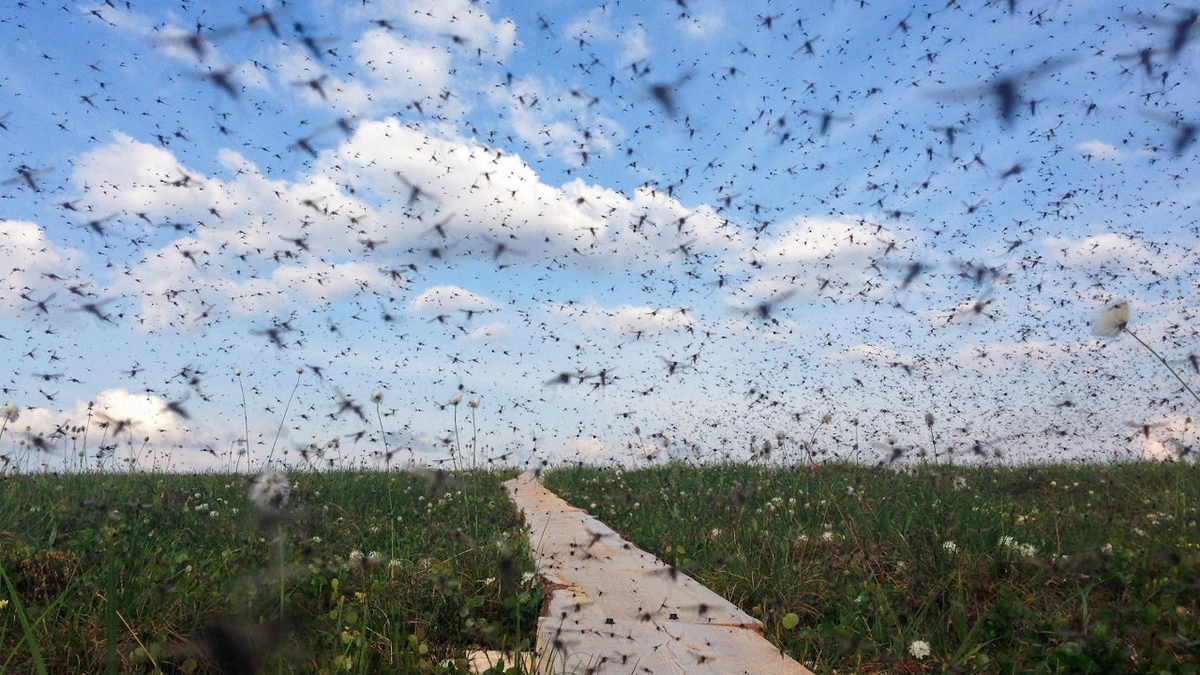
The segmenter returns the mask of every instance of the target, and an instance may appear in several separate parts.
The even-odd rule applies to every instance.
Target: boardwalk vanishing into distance
[[[528,471],[504,484],[529,525],[531,545],[540,574],[551,590],[538,626],[537,659],[541,673],[590,673],[595,675],[625,673],[678,673],[782,675],[806,675],[811,673],[762,637],[762,623],[690,577],[634,545],[583,510],[572,506],[541,485]]]

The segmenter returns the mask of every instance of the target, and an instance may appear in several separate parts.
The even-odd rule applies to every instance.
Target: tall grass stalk
[[[238,382],[242,397],[242,403],[244,422],[244,432],[245,450],[247,457],[248,468],[249,466],[249,457],[250,449],[248,415],[248,410],[244,386],[242,381],[240,368],[235,368],[234,372]],[[233,470],[236,474],[240,461],[240,456],[235,451]]]
[[[1152,347],[1129,328],[1130,316],[1130,307],[1127,301],[1119,301],[1111,304],[1094,324],[1094,333],[1102,337],[1114,337],[1122,333],[1128,334],[1146,349],[1164,365],[1196,402],[1200,404],[1200,398],[1183,379],[1175,369]]]
[[[266,466],[270,466],[284,425],[286,421],[291,402],[293,401],[295,394],[298,389],[303,372],[303,368],[297,367],[297,379],[281,417],[280,423],[273,441],[272,447],[267,459]],[[250,468],[249,464],[250,460],[248,455],[248,468]]]
[[[118,674],[117,651],[116,597],[117,590],[116,586],[115,545],[110,541],[106,547],[105,558],[105,600],[106,654],[107,672],[111,675]],[[111,540],[112,534],[111,524],[107,530],[107,536]]]
[[[37,675],[47,675],[47,671],[31,626],[28,620],[25,608],[13,583],[5,571],[2,561],[0,561],[0,575],[8,591],[10,601],[17,615],[25,639],[31,653]]]
[[[461,401],[461,396],[456,394],[451,401],[453,409],[453,425],[455,445],[454,455],[452,465],[456,471],[461,468],[460,464],[461,460],[461,447],[459,429],[457,421],[457,414],[458,406]]]
[[[480,402],[478,397],[470,401],[472,428],[472,469],[478,469],[476,412]]]
[[[384,449],[385,467],[390,470],[391,455],[388,447],[382,418],[381,407],[382,394],[377,390],[372,397],[375,404],[380,431],[380,436]]]
[[[1200,403],[1200,396],[1188,385],[1174,368],[1159,353],[1126,326],[1121,327],[1122,331],[1129,335],[1144,347],[1164,365],[1179,382],[1188,393],[1195,399],[1197,403]]]

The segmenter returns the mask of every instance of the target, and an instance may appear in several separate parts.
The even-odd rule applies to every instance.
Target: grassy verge
[[[466,648],[519,649],[529,645],[541,600],[520,519],[498,483],[507,476],[479,471],[442,478],[400,473],[293,473],[290,500],[274,517],[263,519],[247,500],[248,477],[235,475],[97,474],[13,477],[0,486],[0,561],[12,590],[0,590],[0,673],[38,672],[39,658],[49,673],[257,672],[290,673],[458,672],[465,666],[461,658]]]
[[[582,468],[557,470],[547,474],[546,486],[763,620],[767,637],[818,672],[1146,672],[1195,673],[1200,665],[1200,468],[1186,465],[1147,464],[1005,468],[928,468],[913,475],[849,465],[830,464],[789,468],[731,465],[704,467],[673,465],[628,472]]]

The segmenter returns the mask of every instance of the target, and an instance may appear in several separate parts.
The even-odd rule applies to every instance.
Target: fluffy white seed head
[[[20,410],[18,406],[12,402],[8,402],[1,406],[0,407],[0,420],[10,423],[16,421],[20,414]]]
[[[1112,337],[1117,335],[1127,328],[1130,317],[1130,309],[1127,301],[1119,301],[1110,305],[1095,323],[1094,332],[1098,335],[1104,337]]]
[[[290,493],[290,488],[286,474],[281,471],[268,470],[255,478],[248,493],[248,499],[262,511],[275,510],[280,508],[286,503]]]

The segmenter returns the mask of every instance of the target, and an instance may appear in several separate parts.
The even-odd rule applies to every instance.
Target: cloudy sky
[[[1200,122],[1196,15],[1175,7],[1058,0],[895,2],[732,3],[704,0],[636,2],[306,1],[276,5],[176,2],[45,3],[29,0],[0,9],[0,265],[1,398],[22,409],[0,436],[0,453],[28,469],[139,460],[141,468],[231,467],[234,460],[345,463],[444,459],[452,452],[507,462],[746,458],[768,438],[791,454],[807,439],[820,451],[872,462],[954,449],[958,461],[1060,461],[1171,453],[1196,444],[1198,404],[1158,361],[1127,335],[1099,338],[1092,323],[1110,302],[1129,301],[1132,328],[1195,388],[1200,275],[1195,129]]]

